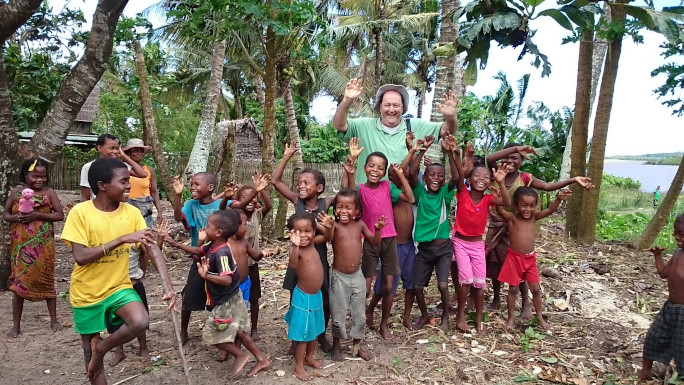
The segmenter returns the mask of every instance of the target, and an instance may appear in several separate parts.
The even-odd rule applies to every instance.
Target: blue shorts
[[[240,286],[240,290],[242,291],[243,297],[244,302],[245,300],[246,307],[249,307],[249,303],[251,288],[251,279],[248,275],[247,278]]]
[[[301,291],[297,285],[293,291],[291,304],[289,310],[283,318],[289,324],[288,333],[288,339],[297,342],[306,342],[313,341],[321,334],[325,332],[325,322],[323,308],[322,295],[320,290],[315,294],[308,294]]]
[[[397,245],[398,260],[399,262],[400,274],[394,276],[393,291],[393,295],[396,295],[399,281],[401,279],[404,290],[414,290],[414,285],[413,280],[415,260],[416,250],[413,240],[409,242]],[[382,295],[382,277],[383,273],[379,263],[378,266],[378,274],[375,281],[373,290],[375,294]]]

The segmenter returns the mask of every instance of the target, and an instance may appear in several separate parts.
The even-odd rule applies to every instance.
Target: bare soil
[[[447,383],[472,384],[494,383],[505,384],[533,382],[544,383],[599,384],[636,383],[635,371],[641,366],[642,344],[647,328],[667,296],[665,283],[657,277],[652,257],[622,245],[601,243],[588,248],[563,238],[562,225],[552,222],[544,224],[536,242],[539,264],[555,267],[562,279],[542,278],[545,311],[552,328],[548,333],[518,321],[514,332],[504,332],[505,303],[497,312],[490,312],[487,322],[489,332],[483,335],[455,332],[455,318],[451,319],[452,330],[446,334],[431,325],[419,331],[406,331],[401,324],[402,294],[397,296],[391,321],[394,337],[391,341],[382,340],[375,329],[368,331],[365,345],[374,357],[368,362],[348,359],[335,363],[319,349],[316,354],[326,368],[314,371],[316,383],[390,384]],[[3,337],[11,326],[11,292],[0,293],[0,384],[87,384],[80,337],[73,329],[72,314],[68,299],[69,280],[73,264],[71,252],[62,242],[58,242],[55,278],[58,292],[58,315],[65,328],[58,332],[51,332],[45,303],[25,303],[21,335],[14,340]],[[125,345],[127,358],[115,367],[105,366],[109,384],[187,384],[177,346],[171,319],[161,299],[162,290],[158,274],[151,270],[145,280],[151,314],[151,325],[146,338],[155,362],[146,364],[140,362],[137,340]],[[292,376],[293,358],[288,355],[287,324],[281,319],[287,310],[289,295],[281,286],[286,260],[286,244],[276,242],[269,245],[278,248],[277,256],[261,263],[264,292],[260,318],[261,341],[257,345],[271,358],[271,367],[251,379],[244,376],[253,363],[248,363],[245,372],[234,382],[248,384],[291,384],[300,383]],[[191,338],[185,346],[192,384],[225,384],[227,371],[232,361],[217,363],[218,349],[201,343],[201,330],[207,313],[193,313],[189,332]],[[189,263],[180,252],[166,250],[169,269],[179,293],[185,281]],[[59,191],[64,207],[79,198],[72,192]],[[666,368],[657,364],[654,371],[661,377],[646,383],[662,383]],[[434,304],[440,297],[433,287],[428,298]],[[176,225],[177,238],[184,236],[180,225]],[[56,234],[60,234],[63,223],[57,223]],[[114,356],[110,352],[105,359],[105,363]],[[602,275],[595,273],[602,270],[610,270]],[[417,317],[419,313],[415,308],[412,316]]]

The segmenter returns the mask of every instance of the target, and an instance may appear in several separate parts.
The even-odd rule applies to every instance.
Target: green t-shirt
[[[360,147],[364,147],[365,149],[358,159],[357,171],[355,177],[356,183],[365,183],[367,179],[363,168],[368,154],[377,151],[383,152],[388,159],[390,164],[403,162],[408,153],[405,142],[406,131],[407,132],[405,120],[403,118],[397,130],[391,134],[384,131],[379,118],[356,118],[358,119],[347,119],[347,131],[337,133],[339,139],[348,142],[352,137],[357,137],[360,142]],[[414,132],[417,139],[422,139],[430,134],[438,138],[442,123],[433,123],[418,119],[410,119],[411,123],[411,131]],[[387,174],[383,179],[387,179]]]
[[[420,184],[416,185],[413,190],[417,208],[415,229],[414,232],[414,242],[428,242],[437,239],[449,239],[450,235],[449,233],[450,229],[448,217],[453,196],[456,190],[455,188],[449,191],[448,183],[433,195],[429,194],[424,186]]]

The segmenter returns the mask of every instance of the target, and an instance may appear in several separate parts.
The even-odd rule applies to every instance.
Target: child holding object
[[[637,374],[640,379],[644,380],[650,378],[653,362],[657,361],[668,365],[673,358],[679,374],[684,368],[684,214],[680,214],[675,220],[674,227],[674,236],[678,248],[669,261],[665,262],[661,255],[665,248],[655,247],[648,250],[653,254],[657,271],[661,279],[667,279],[668,289],[668,299],[654,320],[646,336],[643,351],[643,367]]]
[[[25,300],[34,301],[46,300],[52,331],[58,331],[63,328],[56,315],[56,294],[54,282],[55,258],[55,248],[53,222],[64,220],[64,214],[58,197],[54,190],[47,188],[47,162],[38,158],[32,158],[23,162],[20,169],[20,178],[25,182],[24,186],[10,191],[3,213],[3,219],[10,223],[10,253],[11,274],[9,280],[9,288],[12,292],[13,328],[6,334],[10,338],[16,338],[20,333],[20,323]],[[33,190],[33,197],[27,201],[30,211],[24,213],[20,209],[20,197],[23,189]]]
[[[507,304],[508,316],[505,326],[506,330],[512,328],[514,324],[514,313],[516,299],[521,281],[528,282],[533,298],[533,302],[539,325],[542,329],[548,329],[548,325],[542,316],[542,301],[540,289],[540,281],[534,248],[535,233],[536,231],[535,222],[550,215],[557,210],[563,200],[571,196],[571,192],[567,190],[561,190],[554,202],[544,210],[537,212],[538,194],[533,188],[522,186],[516,190],[513,199],[513,203],[516,208],[516,213],[511,213],[500,206],[496,208],[498,213],[507,223],[510,236],[510,244],[507,255],[498,280],[509,284],[509,289],[507,297]]]

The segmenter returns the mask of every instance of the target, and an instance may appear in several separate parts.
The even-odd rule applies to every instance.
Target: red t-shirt
[[[492,201],[496,196],[489,194],[484,194],[480,202],[476,206],[470,196],[470,191],[464,188],[458,195],[455,225],[453,229],[463,236],[481,236],[485,233],[488,209],[492,205]]]

